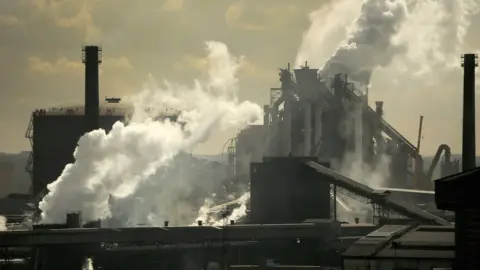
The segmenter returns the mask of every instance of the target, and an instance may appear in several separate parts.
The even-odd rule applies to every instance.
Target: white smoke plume
[[[217,226],[224,225],[224,222],[237,221],[247,215],[247,204],[250,199],[250,192],[245,192],[240,198],[236,199],[235,203],[239,205],[239,206],[229,211],[228,210],[229,207],[212,209],[214,204],[211,198],[206,198],[204,205],[200,209],[198,214],[197,221],[201,221],[208,225]],[[228,216],[222,217],[222,212],[226,212]]]
[[[399,44],[393,44],[393,38],[397,33],[405,20],[407,12],[405,3],[401,1],[377,0],[366,0],[361,7],[360,15],[355,22],[352,32],[346,43],[339,47],[335,53],[325,64],[320,72],[321,78],[329,78],[337,74],[347,74],[353,81],[368,86],[372,72],[376,67],[389,65],[394,56],[405,51],[405,47]]]
[[[367,0],[362,3],[359,17],[355,20],[348,38],[324,64],[320,71],[321,78],[330,78],[337,74],[347,74],[355,81],[364,84],[368,84],[373,69],[379,66],[384,66],[389,64],[395,55],[404,51],[404,47],[393,43],[392,39],[398,32],[406,17],[406,6],[404,1],[374,0]],[[337,7],[332,9],[339,11],[345,9],[350,2],[341,0]],[[313,24],[305,36],[307,38],[313,34],[308,33],[317,29],[318,20],[312,19]],[[300,51],[299,56],[303,58],[308,56]],[[303,44],[302,48],[307,47]]]
[[[360,9],[361,1],[355,0],[336,0],[330,2],[319,9],[309,14],[310,26],[308,30],[303,34],[303,38],[295,60],[295,66],[299,66],[308,61],[310,66],[317,67],[323,66],[345,40],[349,30],[353,23],[360,13]]]
[[[305,34],[296,59],[296,65],[301,65],[305,60],[323,67],[320,72],[323,78],[328,78],[338,73],[348,74],[353,80],[362,83],[368,83],[373,70],[381,67],[389,69],[396,67],[395,71],[401,74],[394,77],[410,76],[419,77],[426,74],[435,75],[440,70],[458,67],[458,58],[461,53],[467,29],[470,25],[469,16],[479,11],[479,0],[427,0],[423,1],[413,0],[367,0],[361,1],[347,0],[333,1],[333,2],[310,15],[311,25]],[[422,78],[423,81],[431,82],[430,78]],[[325,56],[329,54],[331,55],[327,60]],[[336,45],[336,49],[331,49]]]
[[[2,216],[0,216],[0,231],[6,231],[7,229],[6,225],[7,221],[6,217]]]
[[[83,263],[82,270],[92,270],[94,269],[93,264],[93,260],[90,258],[85,258],[84,265]]]
[[[390,177],[390,169],[391,160],[389,156],[385,154],[380,154],[379,159],[376,163],[371,165],[364,163],[361,156],[360,157],[361,152],[356,152],[347,153],[339,167],[338,171],[349,178],[354,179],[365,185],[369,186],[373,188],[378,188],[383,187],[388,185],[387,179]]]
[[[190,224],[198,212],[201,205],[191,205],[190,199],[198,188],[208,183],[209,179],[198,177],[183,178],[177,174],[168,172],[174,159],[180,152],[192,150],[195,146],[207,139],[211,133],[234,127],[241,127],[261,120],[262,116],[261,107],[250,102],[239,102],[235,96],[238,89],[236,73],[242,59],[231,55],[225,44],[218,42],[207,42],[208,59],[210,64],[209,75],[206,81],[196,80],[192,87],[165,82],[165,87],[160,87],[152,78],[141,95],[135,97],[135,112],[129,124],[116,123],[108,134],[101,130],[92,131],[81,138],[74,153],[75,163],[67,165],[62,174],[57,180],[48,186],[49,192],[40,204],[43,223],[64,222],[66,213],[74,211],[81,211],[83,220],[87,221],[121,216],[127,223],[122,226],[135,226],[140,222],[149,225],[159,225],[168,220],[176,225]],[[178,122],[153,118],[164,112],[166,108],[180,111]],[[186,209],[195,213],[189,221],[181,212]],[[153,108],[147,114],[144,108]]]

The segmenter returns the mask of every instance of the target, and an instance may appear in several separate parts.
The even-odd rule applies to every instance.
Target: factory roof
[[[435,181],[435,200],[438,208],[444,210],[454,210],[458,208],[468,207],[470,208],[474,207],[478,208],[477,199],[476,195],[477,191],[476,187],[479,183],[476,183],[480,177],[480,167],[440,179]]]
[[[109,229],[105,228],[95,229],[89,229],[85,228],[75,229],[28,230],[20,231],[0,232],[0,246],[32,246],[56,244],[95,244],[104,242],[115,243],[135,243],[140,241],[146,243],[178,244],[183,243],[227,241],[245,241],[278,240],[280,237],[286,239],[322,239],[328,242],[336,239],[335,228],[335,223],[331,220],[330,222],[311,224],[304,223],[300,224],[261,224],[237,225],[218,227],[201,226],[189,227],[148,227],[126,228]]]
[[[70,106],[63,106],[53,107],[45,109],[38,109],[34,110],[33,114],[37,116],[58,116],[67,115],[71,116],[78,115],[84,115],[84,105],[72,105]],[[122,117],[130,114],[134,111],[134,107],[128,104],[110,103],[99,104],[100,109],[99,114],[102,116],[117,116]],[[165,109],[165,112],[161,114],[168,116],[171,115],[171,116],[178,115],[178,111],[170,109]],[[147,108],[146,111],[150,111]]]
[[[359,240],[348,249],[343,255],[344,259],[362,259],[369,258],[370,260],[381,259],[412,259],[416,260],[427,259],[441,259],[450,260],[454,258],[454,249],[455,245],[454,234],[454,226],[419,226],[415,227],[398,225],[386,225],[364,237]]]

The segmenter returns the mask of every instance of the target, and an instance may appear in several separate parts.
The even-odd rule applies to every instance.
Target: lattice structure
[[[34,127],[33,129],[34,116],[34,112],[31,116],[29,124],[25,134],[25,138],[29,139],[30,144],[32,149],[29,154],[29,155],[25,169],[25,171],[29,173],[31,179],[33,182],[33,135]]]

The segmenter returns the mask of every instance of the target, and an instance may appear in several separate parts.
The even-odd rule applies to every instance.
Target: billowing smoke
[[[7,221],[6,217],[2,216],[0,216],[0,231],[6,231],[7,229],[6,225]]]
[[[93,264],[93,260],[90,258],[85,258],[84,265],[83,263],[82,270],[92,270],[94,269]]]
[[[310,27],[303,35],[302,41],[296,57],[295,66],[303,65],[305,61],[308,61],[310,66],[315,67],[322,67],[327,61],[340,46],[345,39],[352,24],[359,14],[361,1],[355,0],[336,0],[331,1],[309,15],[310,23]]]
[[[308,60],[311,66],[323,66],[322,72],[323,76],[338,72],[348,72],[351,79],[370,84],[369,93],[370,103],[375,100],[384,100],[387,107],[387,119],[408,138],[416,138],[416,125],[412,125],[420,115],[424,115],[426,120],[424,127],[425,140],[422,144],[422,153],[433,154],[440,143],[447,143],[460,151],[460,136],[461,98],[460,94],[461,82],[460,55],[465,52],[471,51],[474,44],[465,44],[469,40],[478,39],[475,27],[470,27],[472,16],[479,12],[479,0],[423,0],[366,0],[362,1],[348,0],[338,0],[311,14],[311,26],[305,34],[296,59],[297,66]],[[443,130],[446,121],[453,126],[450,130],[438,133]],[[405,110],[405,104],[409,104],[409,110]]]
[[[411,121],[423,113],[431,124],[425,126],[424,135],[430,129],[430,135],[434,133],[433,128],[443,130],[444,119],[451,119],[454,112],[445,113],[445,107],[456,107],[459,113],[458,90],[453,88],[451,81],[460,81],[459,56],[465,48],[464,44],[467,30],[470,25],[470,16],[478,12],[478,0],[461,0],[457,1],[443,0],[363,0],[365,1],[342,0],[335,1],[310,15],[311,26],[304,36],[296,61],[297,66],[307,60],[323,67],[319,72],[322,78],[327,79],[338,73],[348,74],[350,80],[355,82],[358,88],[364,90],[363,86],[369,86],[369,95],[387,102],[390,122],[409,138],[415,138],[417,131]],[[363,164],[363,149],[357,148],[353,152],[346,155],[339,169],[343,173],[372,186],[386,185],[385,178],[389,177],[389,157],[383,153],[374,166]],[[439,141],[430,139],[425,147],[430,153],[435,151],[434,145],[445,142],[444,138]],[[456,132],[446,132],[440,136],[450,136],[454,133],[459,134],[459,127]],[[431,103],[432,94],[439,98],[435,103]],[[339,34],[345,34],[342,39]]]
[[[239,206],[230,210],[228,206],[217,208],[219,207],[212,208],[215,204],[211,198],[207,198],[204,205],[200,208],[199,213],[197,219],[202,221],[209,225],[215,226],[219,226],[224,224],[224,222],[228,222],[231,220],[236,221],[247,215],[246,214],[247,208],[247,204],[250,198],[250,192],[247,191],[235,201],[235,204],[239,205]]]
[[[48,186],[49,192],[40,204],[43,222],[64,222],[66,213],[80,210],[84,221],[120,217],[124,222],[123,226],[134,226],[140,223],[148,225],[161,225],[167,220],[176,225],[190,224],[196,216],[206,197],[210,195],[205,192],[203,198],[193,200],[202,203],[191,203],[196,191],[212,184],[207,177],[184,177],[180,174],[183,168],[175,170],[175,162],[181,152],[192,150],[197,145],[207,139],[211,133],[234,127],[241,127],[260,120],[262,113],[259,106],[250,102],[239,102],[235,96],[238,88],[236,72],[243,59],[231,56],[225,44],[217,42],[206,42],[210,67],[206,81],[196,80],[192,87],[166,82],[161,88],[152,77],[142,94],[134,98],[135,112],[130,122],[126,125],[120,122],[116,123],[108,134],[101,130],[92,131],[81,138],[74,153],[75,163],[67,165],[62,174],[57,180]],[[166,119],[158,119],[168,109],[175,109],[181,111],[176,122]],[[185,211],[192,214],[184,216]],[[144,108],[151,109],[147,113]]]
[[[404,45],[393,44],[393,38],[397,33],[405,20],[407,12],[405,1],[373,0],[367,0],[362,3],[360,14],[351,29],[350,35],[344,44],[337,48],[333,56],[328,59],[320,71],[321,78],[330,78],[337,74],[347,74],[355,82],[368,85],[373,69],[379,66],[385,66],[389,64],[394,56],[405,51]],[[344,0],[340,5],[345,4]]]

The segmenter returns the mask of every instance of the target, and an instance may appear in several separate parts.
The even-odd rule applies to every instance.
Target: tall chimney
[[[91,45],[82,47],[82,61],[85,65],[85,131],[88,132],[95,130],[99,128],[99,65],[102,61],[101,56],[102,49],[97,46],[89,46]]]
[[[466,54],[462,56],[463,61],[462,66],[464,69],[464,83],[463,106],[463,114],[462,157],[462,172],[476,167],[475,122],[475,69],[477,66],[477,55],[473,54]]]

